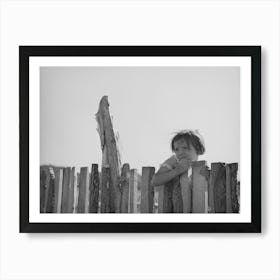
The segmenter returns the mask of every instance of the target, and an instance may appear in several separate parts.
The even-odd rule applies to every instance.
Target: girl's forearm
[[[175,169],[173,169],[167,172],[156,174],[153,177],[151,183],[152,186],[159,186],[165,184],[179,175],[178,171]]]

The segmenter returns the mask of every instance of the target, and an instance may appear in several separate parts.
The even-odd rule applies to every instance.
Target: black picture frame
[[[23,233],[126,233],[250,233],[261,233],[261,46],[19,46],[19,93],[20,141],[20,216],[19,232]],[[205,56],[221,57],[220,56],[241,57],[245,56],[251,58],[251,187],[251,223],[245,223],[145,223],[54,223],[38,223],[30,222],[29,217],[29,175],[29,156],[30,147],[29,141],[29,58],[38,56],[42,56],[46,57],[57,56],[100,56],[104,57],[109,56],[175,56],[194,56],[198,57]]]

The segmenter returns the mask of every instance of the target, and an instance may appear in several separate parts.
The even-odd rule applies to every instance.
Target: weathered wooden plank
[[[173,185],[172,200],[173,208],[172,212],[175,213],[183,213],[183,203],[182,192],[180,182],[180,178],[178,177],[173,180]]]
[[[78,180],[78,173],[74,178],[74,211],[72,212],[77,213],[78,211],[78,197],[79,193]]]
[[[40,213],[44,213],[45,194],[46,184],[46,172],[44,168],[42,167],[40,167]]]
[[[47,213],[47,207],[49,192],[50,186],[50,182],[51,178],[50,177],[50,173],[48,169],[49,168],[45,168],[46,179],[45,184],[45,188],[44,203],[44,208],[43,212],[46,213]]]
[[[129,175],[129,213],[137,213],[137,202],[138,184],[137,176],[138,178],[137,170],[135,169],[131,169]]]
[[[106,167],[102,167],[102,171],[101,188],[101,213],[109,213],[111,212],[110,203],[110,191],[112,187],[111,185],[112,183],[110,175],[110,168]]]
[[[59,190],[60,174],[60,172],[63,171],[59,168],[56,168],[55,171],[55,177],[54,186],[55,190],[54,197],[54,213],[58,213],[58,204]]]
[[[152,186],[151,185],[151,180],[155,172],[155,168],[153,167],[143,167],[142,170],[141,192],[141,213],[152,213],[153,209],[154,195],[154,190]]]
[[[161,186],[156,187],[156,191],[158,192],[158,213],[163,213],[163,209],[164,197],[164,187],[163,185]]]
[[[201,171],[205,169],[206,167],[206,163],[207,162],[203,161],[192,162],[192,170],[193,182],[192,203],[192,213],[207,213],[208,211],[208,206],[206,200],[206,194],[208,186],[207,180],[206,180],[205,176],[201,175]]]
[[[70,170],[70,172],[69,177],[70,175],[69,182],[69,187],[68,202],[67,213],[73,213],[74,207],[74,188],[75,172],[75,167],[72,167]]]
[[[63,184],[63,169],[60,169],[59,173],[58,190],[57,207],[57,213],[61,213],[62,202],[62,198]]]
[[[47,196],[46,203],[46,213],[53,213],[54,211],[54,204],[55,188],[55,183],[54,185],[55,178],[55,174],[54,169],[53,167],[49,167],[49,175],[50,175],[49,179],[49,183]]]
[[[229,213],[239,213],[239,205],[237,195],[237,176],[238,164],[236,163],[226,164],[226,212]]]
[[[63,213],[67,213],[68,211],[69,190],[70,180],[71,167],[67,167],[63,169],[63,178],[62,195],[62,199],[61,212]]]
[[[209,198],[211,213],[215,212],[216,213],[225,213],[226,211],[226,174],[225,165],[226,164],[218,162],[220,163],[212,163],[211,166],[210,177]]]
[[[99,186],[100,184],[99,179],[98,164],[92,164],[91,168],[90,181],[90,197],[89,212],[92,213],[97,213],[98,211],[99,192]]]
[[[96,115],[96,119],[98,124],[98,131],[100,136],[102,152],[102,167],[110,167],[110,175],[112,183],[112,189],[110,192],[111,199],[110,197],[110,212],[120,213],[121,197],[121,191],[118,187],[118,182],[120,175],[120,169],[121,165],[118,148],[117,147],[117,142],[113,128],[111,117],[109,111],[109,104],[107,96],[103,96],[101,100],[99,105],[99,109]]]
[[[129,164],[125,163],[122,168],[120,181],[119,183],[119,187],[121,191],[121,213],[128,213],[129,197],[129,168]]]
[[[180,179],[181,193],[182,197],[183,207],[183,213],[191,213],[192,211],[192,182],[188,175],[188,173],[186,173],[182,175],[181,174]]]
[[[78,208],[78,213],[88,213],[89,209],[89,178],[88,167],[81,167],[80,171],[79,186]]]
[[[174,184],[179,184],[179,179],[177,178],[173,180],[172,180],[164,185],[163,190],[163,213],[170,213],[174,212],[173,209],[173,196]]]

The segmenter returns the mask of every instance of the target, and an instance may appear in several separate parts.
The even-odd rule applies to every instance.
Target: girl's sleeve
[[[170,170],[174,169],[176,165],[177,161],[175,156],[173,156],[169,158],[160,165],[160,167],[165,167],[169,169]]]

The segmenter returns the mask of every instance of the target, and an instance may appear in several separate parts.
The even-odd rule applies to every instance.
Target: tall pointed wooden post
[[[98,124],[98,132],[100,136],[102,152],[102,167],[110,167],[110,175],[112,182],[113,187],[112,190],[112,197],[114,202],[111,206],[110,212],[120,213],[121,207],[121,191],[118,187],[118,182],[120,175],[121,164],[119,154],[119,152],[117,148],[117,144],[109,111],[109,104],[107,96],[103,96],[101,100],[99,105],[99,109],[96,115],[96,119]]]

